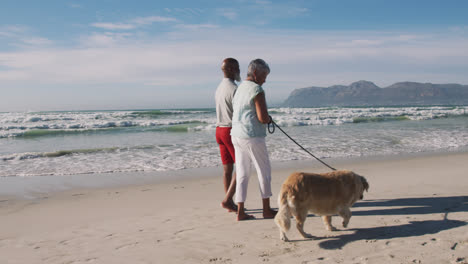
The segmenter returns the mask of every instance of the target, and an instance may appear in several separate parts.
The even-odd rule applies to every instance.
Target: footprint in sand
[[[214,257],[216,258],[210,258],[209,261],[211,263],[229,263],[233,261],[229,258],[225,258],[219,257],[220,258]]]
[[[183,232],[188,231],[194,230],[196,228],[192,228],[188,229],[184,229],[177,231],[174,233],[172,234],[176,235]]]
[[[115,248],[115,250],[119,250],[124,249],[126,248],[135,246],[139,244],[139,242],[133,242],[135,243],[130,243],[119,246]]]
[[[69,240],[63,240],[58,243],[58,244],[63,245],[68,245]]]
[[[235,244],[234,243],[233,248],[243,248],[246,246],[242,244]]]
[[[104,237],[105,238],[110,238],[114,236],[114,234],[110,234]]]

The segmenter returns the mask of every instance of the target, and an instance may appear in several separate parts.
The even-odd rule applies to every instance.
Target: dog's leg
[[[295,218],[296,216],[296,226],[298,230],[304,238],[310,238],[314,237],[312,235],[305,232],[304,231],[303,229],[304,223],[307,217],[308,210],[306,209],[301,209],[297,208]]]
[[[344,208],[346,209],[342,209],[339,213],[339,214],[343,219],[343,223],[342,223],[344,228],[346,228],[347,227],[352,214],[351,213],[351,212],[349,208]]]
[[[332,216],[330,215],[325,215],[327,216],[322,216],[322,219],[324,223],[327,230],[330,231],[335,231],[338,230],[334,227],[333,227],[331,222]]]
[[[289,240],[284,231],[280,230],[280,238],[282,241],[289,242]]]
[[[287,212],[287,207],[286,209],[280,206],[280,209],[275,217],[275,222],[279,228],[280,235],[280,239],[286,242],[290,241],[289,240],[286,235],[286,231],[289,230],[290,226],[290,218],[291,216],[288,210]]]
[[[279,209],[274,219],[275,222],[279,228],[280,235],[280,239],[284,241],[289,241],[285,233],[290,229],[291,216],[293,216],[291,214],[293,210],[289,207],[287,196],[287,192],[281,191],[280,196],[279,194],[278,201]]]

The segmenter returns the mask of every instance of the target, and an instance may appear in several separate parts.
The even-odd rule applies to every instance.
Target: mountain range
[[[282,105],[286,107],[310,107],[333,106],[405,106],[410,105],[414,106],[419,105],[468,105],[468,85],[452,84],[440,84],[409,82],[399,82],[384,88],[381,88],[371,82],[362,80],[353,83],[349,86],[341,85],[336,85],[328,87],[312,87],[296,89],[292,92]]]

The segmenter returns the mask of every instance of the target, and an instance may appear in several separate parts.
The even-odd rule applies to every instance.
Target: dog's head
[[[362,191],[360,195],[360,198],[362,201],[363,197],[364,190],[367,191],[368,191],[369,187],[369,185],[367,181],[363,176],[359,176],[362,184]]]

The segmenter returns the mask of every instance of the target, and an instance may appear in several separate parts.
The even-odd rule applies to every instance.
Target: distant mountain
[[[373,83],[368,81],[357,81],[348,86],[338,85],[331,86],[326,88],[322,87],[312,87],[297,89],[291,92],[290,96],[284,101],[283,106],[292,107],[342,106],[381,106],[424,105],[468,105],[468,85],[452,84],[440,84],[409,82],[399,82],[385,88],[380,88]]]

